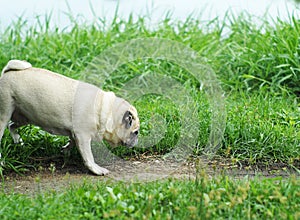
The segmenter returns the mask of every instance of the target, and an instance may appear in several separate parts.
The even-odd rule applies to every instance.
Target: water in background
[[[36,22],[36,17],[40,16],[42,22],[45,15],[51,15],[51,26],[56,26],[63,28],[70,26],[70,22],[69,15],[72,14],[77,20],[84,22],[86,21],[91,22],[98,18],[104,19],[109,22],[115,16],[116,10],[118,17],[126,19],[131,14],[136,18],[139,16],[147,16],[150,25],[155,25],[169,13],[171,13],[173,19],[183,20],[192,14],[195,18],[207,21],[217,17],[222,19],[229,9],[231,13],[236,15],[244,11],[256,16],[260,17],[267,14],[269,19],[275,19],[279,17],[284,20],[288,20],[290,15],[298,15],[300,3],[297,8],[293,0],[253,0],[249,1],[231,0],[91,0],[87,1],[77,0],[68,1],[56,0],[47,1],[35,0],[12,0],[8,1],[4,0],[0,0],[0,29],[2,30],[21,17],[26,20],[28,25]]]

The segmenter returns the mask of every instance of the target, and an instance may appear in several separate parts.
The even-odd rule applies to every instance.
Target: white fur
[[[28,124],[33,124],[41,127],[42,129],[54,134],[65,135],[70,137],[70,145],[76,144],[82,156],[85,165],[94,173],[98,175],[104,175],[108,173],[108,170],[99,166],[95,163],[91,149],[91,143],[92,139],[96,138],[101,140],[103,138],[115,144],[122,143],[133,143],[137,137],[132,138],[132,132],[139,130],[139,122],[135,108],[121,98],[116,98],[115,94],[111,92],[105,92],[90,84],[78,81],[44,69],[33,68],[30,63],[24,61],[12,60],[4,67],[0,81],[0,142],[4,131],[10,120],[12,121],[8,127],[15,142],[21,142],[20,137],[15,131],[18,127]],[[135,116],[134,126],[127,130],[122,124],[122,120],[123,116],[126,111],[131,111]]]

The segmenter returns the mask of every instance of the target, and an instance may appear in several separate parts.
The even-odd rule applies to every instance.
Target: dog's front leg
[[[76,143],[77,145],[84,162],[85,166],[92,172],[97,175],[105,175],[109,173],[109,171],[108,170],[97,165],[94,161],[94,159],[91,148],[91,137],[90,137],[83,135],[76,135]]]

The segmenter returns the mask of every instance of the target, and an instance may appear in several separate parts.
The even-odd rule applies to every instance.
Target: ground
[[[221,159],[213,159],[203,158],[191,159],[187,162],[182,163],[171,161],[167,161],[157,157],[140,160],[133,159],[126,161],[119,161],[103,166],[110,170],[109,176],[96,176],[89,172],[86,168],[79,164],[74,164],[64,165],[59,162],[46,162],[37,170],[32,170],[21,174],[11,173],[6,175],[2,183],[2,189],[6,192],[15,192],[33,195],[36,193],[52,190],[60,191],[73,184],[74,185],[82,183],[86,180],[94,182],[101,181],[119,181],[142,182],[153,181],[158,179],[171,178],[183,178],[192,179],[196,178],[197,172],[205,171],[205,173],[212,177],[218,175],[229,175],[233,178],[252,178],[256,176],[270,178],[279,176],[283,177],[287,177],[293,174],[299,175],[297,171],[287,168],[284,164],[278,163],[267,166],[251,166],[240,163],[233,163],[227,160]]]

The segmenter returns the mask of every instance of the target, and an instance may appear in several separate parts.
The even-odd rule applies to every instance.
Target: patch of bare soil
[[[4,192],[14,192],[33,195],[37,193],[54,190],[61,191],[72,185],[82,184],[85,181],[93,182],[106,181],[118,181],[141,182],[153,181],[166,178],[187,179],[195,179],[201,172],[205,172],[208,176],[212,177],[220,175],[228,175],[233,178],[242,178],[265,177],[269,178],[276,177],[287,177],[293,174],[300,176],[294,169],[287,168],[284,164],[278,163],[267,166],[258,165],[252,166],[240,163],[239,164],[230,162],[223,159],[213,160],[209,160],[204,158],[200,159],[191,159],[187,162],[177,162],[164,160],[160,158],[148,158],[142,160],[114,161],[103,166],[111,171],[107,176],[96,176],[89,172],[86,168],[81,165],[63,165],[59,162],[51,162],[46,163],[37,171],[30,171],[21,175],[13,173],[7,175],[2,183],[2,188]]]

